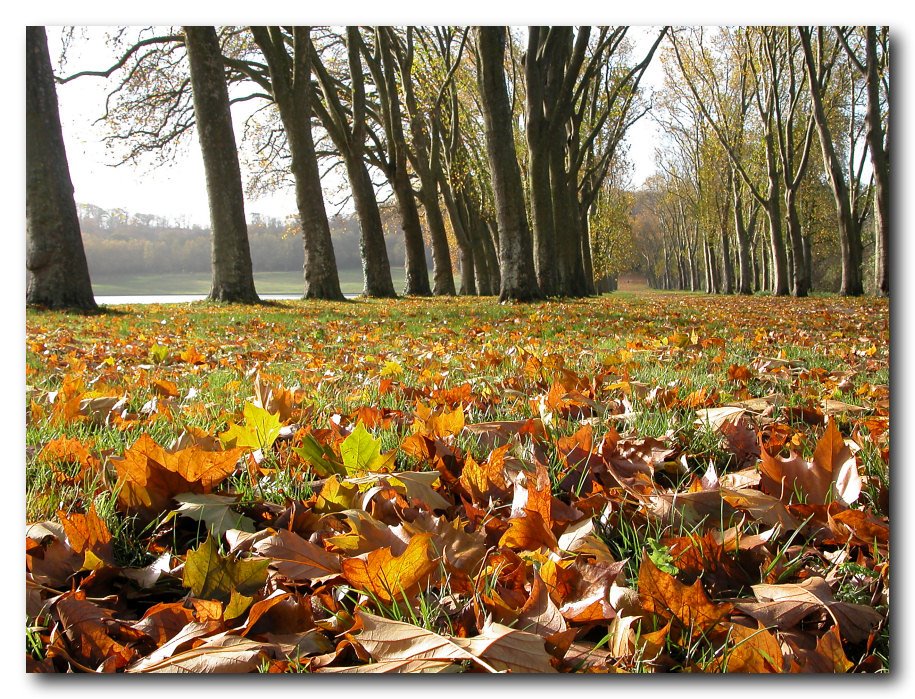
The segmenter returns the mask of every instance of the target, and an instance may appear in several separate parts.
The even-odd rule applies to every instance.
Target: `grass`
[[[448,391],[459,391],[466,423],[542,418],[549,434],[545,444],[552,494],[573,504],[586,493],[564,491],[561,483],[570,470],[556,444],[590,424],[595,447],[614,429],[626,438],[658,438],[675,447],[678,461],[655,480],[682,493],[713,464],[719,477],[744,466],[717,433],[696,423],[698,409],[767,396],[772,406],[759,424],[777,424],[793,448],[809,458],[822,428],[804,416],[830,398],[865,410],[834,416],[844,436],[854,435],[860,446],[857,458],[864,485],[857,507],[877,517],[888,517],[885,495],[889,488],[888,439],[880,438],[888,416],[889,314],[886,300],[822,297],[788,299],[621,292],[595,299],[501,306],[492,299],[469,298],[377,300],[359,299],[343,302],[280,301],[253,307],[196,303],[119,306],[97,315],[27,312],[27,413],[26,436],[27,517],[30,522],[56,518],[58,511],[81,511],[93,501],[114,537],[117,560],[124,566],[149,563],[144,534],[118,511],[112,490],[111,461],[125,452],[143,432],[165,446],[190,427],[215,434],[242,420],[243,406],[252,399],[254,374],[261,373],[272,385],[300,391],[297,407],[285,422],[317,431],[355,419],[356,411],[372,407],[390,411],[393,423],[375,431],[383,452],[396,451],[398,469],[434,469],[399,451],[419,403],[446,405]],[[637,589],[643,550],[663,570],[677,576],[677,561],[664,542],[726,529],[739,523],[651,518],[629,498],[615,502],[608,517],[595,519],[596,533],[615,559],[626,559],[625,579]],[[227,482],[244,507],[309,501],[320,492],[311,473],[280,445],[259,466],[270,474],[255,483],[241,470]],[[774,537],[757,581],[788,582],[810,567],[814,541],[805,534],[785,532]],[[450,634],[453,620],[440,607],[449,585],[427,588],[411,604],[364,602],[374,613]],[[665,653],[674,670],[708,666],[724,647],[721,639],[688,633],[679,641],[669,636]],[[78,383],[80,398],[111,395],[124,399],[122,416],[62,418],[59,407]],[[73,463],[42,459],[42,448],[62,437],[87,445],[100,465],[86,478]],[[880,579],[875,569],[846,562],[836,573],[842,600],[863,600],[855,583]],[[599,408],[547,406],[549,389],[556,384],[587,393]],[[458,434],[451,445],[483,464],[490,449],[472,434]],[[282,280],[258,277],[260,293],[283,293]],[[874,655],[888,658],[888,625],[884,625]],[[44,657],[32,629],[26,642],[36,660]],[[131,294],[151,288],[152,280],[133,279]],[[118,287],[95,284],[97,294],[123,293]],[[652,663],[634,658],[630,670],[650,670]],[[176,293],[202,292],[166,279]],[[359,595],[352,590],[344,604],[358,606]],[[728,594],[750,594],[744,585]]]

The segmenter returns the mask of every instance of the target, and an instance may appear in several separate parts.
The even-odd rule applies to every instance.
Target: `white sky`
[[[112,87],[113,79],[85,77],[57,86],[60,112],[69,165],[77,202],[97,205],[107,209],[122,208],[132,213],[150,213],[174,219],[185,217],[192,223],[208,225],[209,219],[203,166],[195,134],[186,139],[180,153],[172,162],[156,166],[151,159],[138,168],[127,164],[113,167],[114,157],[105,150],[102,139],[106,132],[104,125],[93,123],[103,114],[106,94]],[[88,27],[77,34],[62,74],[69,75],[82,70],[105,70],[116,61],[117,55],[105,45],[105,27]],[[659,135],[656,123],[647,114],[630,129],[628,136],[630,147],[629,158],[633,165],[632,184],[637,186],[655,171],[654,150]],[[294,194],[289,190],[264,198],[246,199],[246,212],[282,218],[295,211]],[[628,35],[635,45],[633,58],[641,60],[656,36],[656,29],[648,27],[633,27]],[[642,82],[644,89],[660,88],[663,79],[657,52]],[[56,71],[61,39],[61,27],[48,27],[50,55]],[[257,102],[234,105],[233,116],[237,142],[241,141],[242,122],[246,114]],[[337,208],[329,203],[327,212],[332,213]],[[335,182],[325,182],[329,189],[334,187]]]

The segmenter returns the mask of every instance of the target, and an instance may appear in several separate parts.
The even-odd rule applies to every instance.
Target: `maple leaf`
[[[856,501],[861,491],[861,481],[854,455],[845,443],[834,422],[831,418],[824,433],[818,441],[811,462],[793,453],[787,458],[771,455],[766,449],[762,450],[760,468],[763,478],[760,486],[770,494],[778,496],[787,501],[793,498],[795,489],[804,494],[807,504],[827,504],[834,496],[849,506]]]
[[[460,433],[465,425],[463,406],[459,405],[450,411],[446,409],[435,411],[417,401],[415,412],[415,418],[411,429],[413,434],[419,434],[435,439],[443,439]]]
[[[356,475],[371,470],[382,470],[381,467],[390,461],[390,457],[385,459],[380,455],[380,441],[372,436],[359,421],[350,434],[340,443],[340,453],[346,473],[350,475]]]
[[[256,670],[265,656],[269,643],[252,640],[227,632],[208,638],[204,643],[164,659],[150,660],[152,656],[132,665],[126,671],[136,673],[250,673]]]
[[[819,577],[811,577],[799,584],[789,583],[775,585],[761,584],[751,587],[758,602],[741,602],[734,605],[741,611],[751,616],[767,626],[786,630],[794,627],[813,612],[824,611],[839,627],[843,636],[853,643],[864,641],[870,632],[881,622],[882,616],[871,606],[836,601],[826,581]]]
[[[728,630],[726,644],[717,657],[703,669],[707,672],[751,673],[782,673],[784,664],[781,646],[777,637],[762,625],[756,628],[733,624]]]
[[[253,550],[269,559],[269,565],[285,577],[294,581],[323,582],[337,576],[341,570],[340,557],[321,548],[292,532],[280,530],[254,544]]]
[[[243,414],[245,421],[244,427],[231,422],[228,429],[220,435],[220,439],[227,448],[237,447],[265,451],[271,447],[281,432],[281,422],[278,414],[273,414],[251,402],[247,402],[244,407]]]
[[[143,434],[120,458],[112,460],[118,477],[118,503],[127,513],[136,514],[143,520],[150,521],[167,509],[173,497],[183,493],[208,493],[234,471],[236,463],[244,450],[240,448],[223,451],[208,451],[196,445],[172,452],[166,450],[154,442],[148,434]]]
[[[509,527],[500,540],[499,545],[521,550],[536,550],[543,547],[553,550],[558,549],[558,542],[538,511],[525,509],[520,516],[513,517],[508,520]]]
[[[350,585],[375,597],[382,602],[387,603],[397,599],[410,599],[422,589],[438,566],[438,557],[432,546],[432,534],[425,533],[413,537],[408,546],[400,556],[394,556],[388,547],[369,552],[364,558],[354,558],[343,560],[342,571],[345,578]]]
[[[255,532],[255,525],[254,521],[231,508],[238,502],[236,497],[211,494],[200,494],[186,493],[175,496],[174,500],[181,504],[176,511],[177,514],[205,523],[210,534],[218,538],[231,529],[237,529],[242,531]]]
[[[647,553],[643,553],[638,580],[638,589],[644,610],[662,617],[675,619],[694,636],[709,631],[721,622],[729,615],[733,608],[729,603],[715,603],[710,600],[699,579],[689,586],[680,582],[673,576],[657,568],[650,559]]]
[[[336,475],[346,475],[346,469],[330,447],[322,445],[311,435],[309,434],[302,437],[302,447],[293,447],[292,451],[298,455],[303,461],[311,467],[318,476],[325,477]]]
[[[110,671],[123,668],[135,658],[137,652],[131,648],[132,642],[143,636],[138,632],[134,631],[114,620],[112,612],[86,599],[84,591],[78,590],[63,594],[55,603],[54,609],[60,620],[61,628],[67,641],[70,654],[80,661],[96,666],[106,666]]]
[[[69,546],[76,553],[85,556],[84,568],[94,568],[94,565],[88,565],[92,559],[96,561],[111,564],[114,560],[112,537],[105,522],[98,515],[93,502],[86,514],[76,513],[68,514],[62,511],[58,511],[58,516],[65,532]]]
[[[267,568],[270,563],[268,559],[237,559],[220,555],[215,537],[210,534],[202,545],[188,553],[184,568],[183,585],[188,588],[195,597],[224,601],[229,601],[233,594],[249,595],[261,589],[266,582]]]

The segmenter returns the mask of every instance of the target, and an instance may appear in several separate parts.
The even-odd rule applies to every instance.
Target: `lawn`
[[[30,671],[245,672],[877,672],[889,670],[889,306],[879,299],[737,297],[622,292],[584,300],[510,306],[479,298],[275,302],[255,307],[185,304],[116,307],[101,315],[27,312],[26,401],[27,542],[27,664]]]

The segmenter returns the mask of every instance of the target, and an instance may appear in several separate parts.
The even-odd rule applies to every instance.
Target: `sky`
[[[195,133],[186,139],[177,157],[170,163],[154,166],[151,161],[138,167],[128,164],[112,167],[114,159],[102,143],[105,126],[94,122],[103,114],[106,94],[113,81],[95,77],[82,77],[57,87],[62,126],[76,201],[83,204],[93,204],[107,209],[122,208],[132,213],[148,213],[207,226],[209,219],[203,166]],[[69,75],[82,70],[102,70],[113,64],[117,55],[105,45],[106,28],[96,26],[84,28],[85,36],[74,41],[62,74]],[[633,164],[632,185],[638,186],[655,171],[654,147],[660,135],[656,123],[646,114],[628,132],[629,158]],[[282,218],[295,211],[295,200],[291,189],[264,198],[246,199],[246,213]],[[654,27],[632,27],[628,35],[635,45],[634,58],[644,56],[656,36]],[[660,88],[663,80],[657,52],[642,82],[644,89]],[[57,72],[61,41],[61,27],[48,27],[50,56]],[[237,139],[240,143],[243,117],[253,103],[243,103],[232,110]],[[327,206],[329,215],[337,210],[335,198],[331,196]],[[336,187],[335,181],[327,181],[328,192]]]

